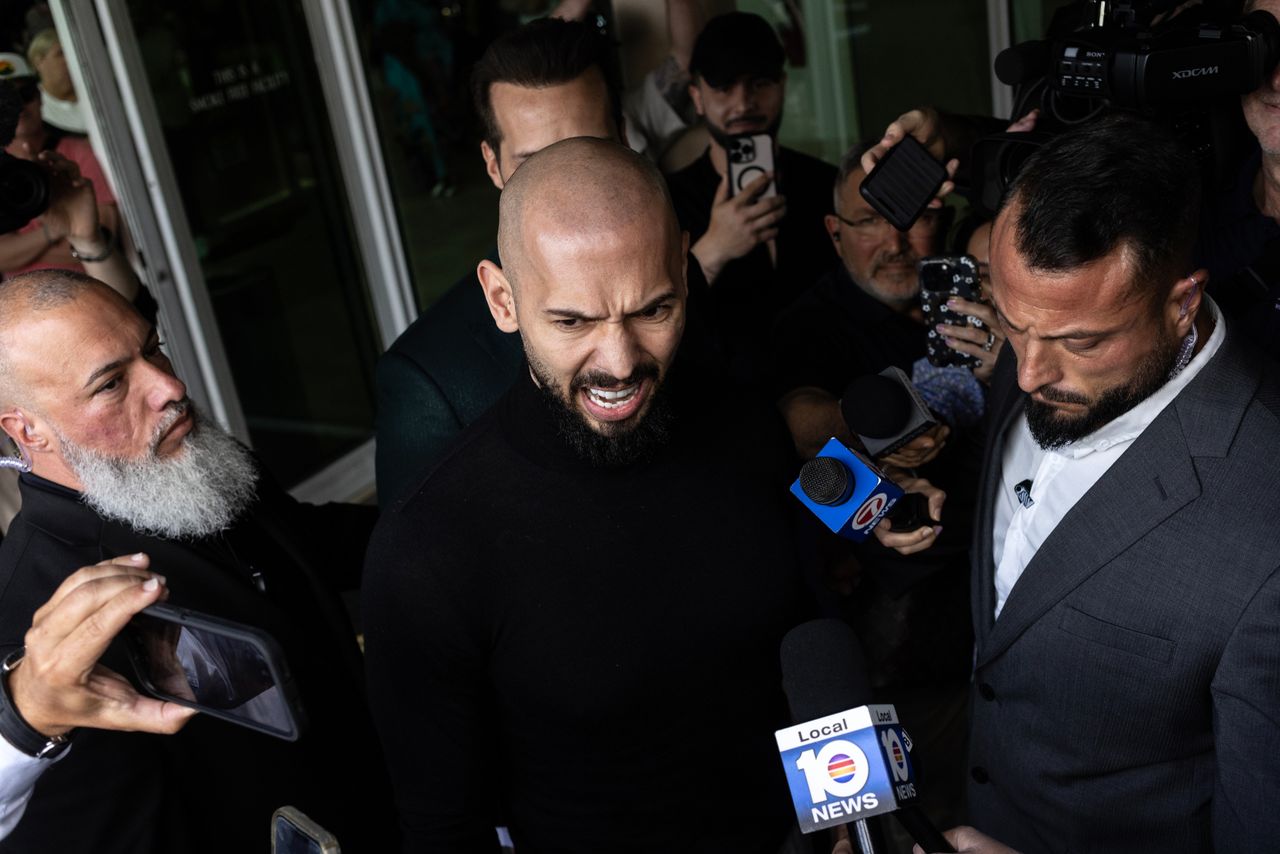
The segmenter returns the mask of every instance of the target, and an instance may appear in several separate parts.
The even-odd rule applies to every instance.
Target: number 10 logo
[[[796,767],[804,772],[812,803],[825,803],[829,794],[838,798],[848,798],[858,793],[866,785],[869,775],[869,763],[863,750],[851,741],[835,740],[826,743],[817,753],[812,749],[804,751],[796,760]]]

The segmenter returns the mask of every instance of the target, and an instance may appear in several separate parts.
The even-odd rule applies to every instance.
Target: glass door
[[[89,100],[112,155],[122,207],[141,222],[137,242],[144,259],[161,257],[173,285],[149,263],[145,277],[161,304],[176,300],[182,310],[167,312],[190,338],[211,406],[256,451],[275,478],[309,498],[350,498],[372,490],[373,368],[380,351],[409,321],[412,299],[398,242],[384,236],[397,233],[379,163],[370,166],[368,150],[377,149],[376,130],[361,121],[363,81],[358,66],[343,66],[344,22],[337,4],[283,0],[64,0],[62,12],[74,36],[81,72],[93,79]]]

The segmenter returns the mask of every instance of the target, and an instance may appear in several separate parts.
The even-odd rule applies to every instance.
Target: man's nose
[[[167,359],[157,363],[142,362],[142,370],[146,372],[143,379],[147,384],[147,402],[152,409],[159,411],[173,403],[186,399],[187,393],[185,384],[174,375]]]
[[[639,362],[640,347],[637,338],[627,322],[605,323],[598,343],[592,365],[594,370],[606,373],[620,380],[624,380],[634,372]]]
[[[1010,343],[1015,345],[1015,350],[1018,360],[1018,385],[1025,392],[1030,393],[1061,380],[1061,372],[1049,346],[1028,338],[1018,347],[1011,337]]]

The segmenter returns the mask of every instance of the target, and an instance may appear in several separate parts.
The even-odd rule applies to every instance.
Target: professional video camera
[[[974,202],[993,213],[1007,186],[1029,154],[1053,134],[1094,119],[1111,110],[1137,111],[1172,126],[1204,160],[1211,158],[1228,115],[1238,111],[1238,97],[1261,86],[1280,59],[1280,23],[1268,12],[1258,10],[1240,18],[1241,0],[1210,0],[1165,19],[1181,0],[1083,0],[1058,10],[1045,39],[1021,43],[1001,52],[995,62],[996,77],[1014,88],[1016,118],[1037,107],[1042,111],[1035,132],[997,135],[980,140],[972,152]]]
[[[50,175],[40,164],[18,158],[0,150],[0,233],[5,234],[17,230],[47,210],[51,196]],[[13,86],[0,85],[0,149],[12,143],[23,106],[22,97]]]

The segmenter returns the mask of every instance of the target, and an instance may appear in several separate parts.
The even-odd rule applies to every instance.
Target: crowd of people
[[[852,852],[849,833],[800,835],[773,734],[790,723],[778,649],[788,630],[813,617],[836,617],[854,629],[873,701],[893,704],[911,737],[923,811],[956,850],[974,852],[1259,852],[1280,834],[1280,491],[1280,389],[1272,356],[1280,280],[1254,275],[1264,299],[1239,284],[1279,245],[1280,69],[1243,101],[1240,173],[1232,187],[1204,184],[1195,154],[1165,125],[1122,112],[1100,117],[1044,141],[1014,177],[994,218],[958,211],[952,180],[906,231],[894,226],[859,191],[887,151],[910,134],[953,175],[965,173],[974,127],[1034,127],[1036,114],[998,121],[914,108],[832,165],[780,144],[788,53],[770,23],[749,13],[680,17],[686,39],[640,95],[622,93],[613,46],[574,12],[530,22],[492,42],[472,72],[482,167],[501,194],[495,247],[392,344],[378,366],[377,507],[299,504],[188,398],[151,321],[133,305],[139,283],[119,250],[119,216],[86,142],[41,120],[34,72],[20,56],[0,55],[0,88],[22,103],[10,155],[43,160],[56,180],[50,212],[1,240],[0,426],[22,457],[21,507],[0,548],[0,852],[195,852],[263,850],[272,811],[288,803],[335,833],[346,852],[761,852]],[[296,742],[235,726],[137,688],[121,635],[137,613],[160,601],[264,630],[279,644],[308,722]],[[860,453],[857,382],[891,368],[927,392],[937,423],[874,461],[888,479],[923,498],[928,517],[902,528],[885,520],[861,543],[831,535],[787,490],[800,467],[833,438]],[[966,322],[936,325],[920,307],[919,262],[942,254],[969,256],[982,284],[945,307]],[[664,174],[655,143],[689,120],[710,135],[701,157]],[[771,170],[734,188],[729,163],[741,137],[775,139]],[[46,39],[29,51],[46,95],[71,104]],[[911,852],[913,839],[888,822],[872,828],[878,850]],[[362,649],[340,595],[360,591]],[[937,346],[963,357],[965,365],[937,365]],[[1251,6],[1280,16],[1280,0],[1254,0]]]

